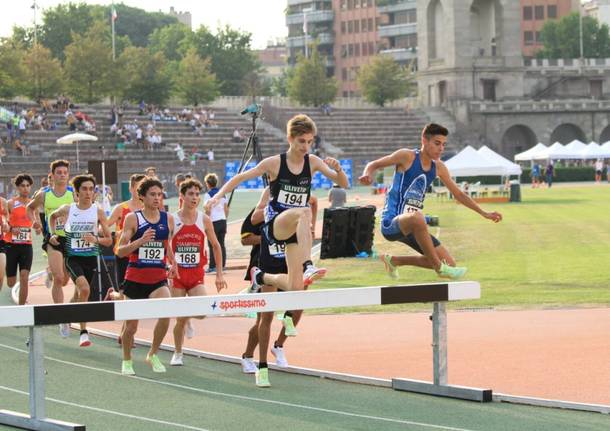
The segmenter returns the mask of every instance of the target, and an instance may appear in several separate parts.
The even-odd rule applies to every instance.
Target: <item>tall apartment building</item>
[[[541,38],[541,30],[547,20],[552,19],[559,19],[575,11],[579,10],[579,0],[520,0],[521,12],[521,36],[522,52],[525,57],[533,57],[537,51],[544,47]]]
[[[319,52],[325,57],[329,76],[334,75],[339,83],[339,95],[346,97],[358,94],[356,76],[361,66],[369,62],[372,56],[379,54],[390,55],[402,64],[408,64],[417,57],[416,0],[288,0],[286,23],[288,27],[287,54],[289,64],[295,64],[298,53],[305,55],[306,40],[310,43],[317,40]]]

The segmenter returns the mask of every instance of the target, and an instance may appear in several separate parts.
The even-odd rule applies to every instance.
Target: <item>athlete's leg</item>
[[[64,267],[64,259],[63,255],[60,251],[56,250],[49,244],[47,247],[47,251],[49,267],[53,276],[52,296],[54,304],[63,303],[64,299],[63,286],[67,283],[66,279],[66,275]]]
[[[168,330],[169,326],[169,318],[162,318],[158,319],[154,329],[153,338],[152,342],[151,347],[147,356],[151,356],[157,353],[162,342]],[[163,298],[169,298],[171,295],[168,286],[162,286],[152,292],[149,297],[150,299]],[[124,346],[127,340],[123,340],[123,344]]]
[[[6,261],[6,257],[5,253],[0,253],[0,290],[2,289],[5,276]]]
[[[292,208],[281,213],[273,220],[273,234],[276,239],[280,241],[287,240],[296,233],[297,241],[301,255],[300,263],[310,260],[312,242],[312,238],[310,230],[311,220],[311,210],[307,207],[303,208]]]
[[[176,317],[176,323],[173,330],[175,348],[175,352],[181,353],[184,339],[184,331],[186,322],[188,318],[184,317]],[[186,289],[182,289],[173,287],[171,289],[171,297],[185,297],[187,292],[186,293]]]
[[[30,271],[26,269],[20,270],[19,275],[19,280],[20,285],[19,292],[19,305],[24,305],[27,301],[29,289],[29,277]],[[13,284],[8,283],[11,287],[15,285],[14,281]]]
[[[122,343],[121,343],[123,354],[123,360],[132,360],[131,351],[134,339],[135,334],[137,331],[139,320],[129,320],[124,322],[124,323],[121,335]]]
[[[274,315],[274,312],[267,312],[265,313],[261,313],[260,322],[258,329],[259,353],[259,358],[260,364],[267,364],[267,357],[269,346],[270,334],[270,330]],[[270,292],[274,292],[277,290],[273,287],[269,286],[262,286],[262,292],[266,293]]]
[[[76,293],[74,298],[75,302],[88,302],[90,293],[90,287],[86,277],[84,276],[79,276],[74,282],[76,289]],[[81,321],[80,326],[81,330],[86,330],[87,323]]]
[[[246,348],[242,356],[244,358],[252,358],[254,354],[255,349],[258,344],[258,335],[259,327],[261,320],[261,313],[257,313],[256,323],[252,326],[248,332],[248,338]]]
[[[429,260],[432,269],[438,271],[441,266],[441,261],[437,254],[432,240],[430,236],[424,216],[421,212],[417,211],[409,214],[403,214],[398,217],[399,227],[404,236],[413,233],[419,246],[423,251],[424,256]]]
[[[392,256],[390,260],[391,264],[395,266],[415,266],[428,269],[434,269],[429,259],[425,256],[421,255],[415,256]],[[436,252],[441,261],[444,261],[447,265],[452,266],[456,265],[455,261],[447,249],[442,245],[435,247]]]

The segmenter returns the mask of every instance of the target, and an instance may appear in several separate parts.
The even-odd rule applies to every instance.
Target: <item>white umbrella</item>
[[[519,161],[528,161],[535,160],[531,157],[535,154],[547,149],[547,146],[541,143],[538,143],[533,147],[523,152],[519,153],[514,156],[514,160]]]
[[[77,171],[80,171],[79,160],[79,150],[78,143],[82,141],[98,141],[98,138],[96,136],[83,133],[76,132],[68,135],[63,136],[57,139],[57,144],[68,145],[76,143]]]

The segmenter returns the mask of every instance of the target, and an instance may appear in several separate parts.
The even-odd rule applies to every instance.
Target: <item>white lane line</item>
[[[254,397],[226,393],[202,389],[184,385],[135,376],[125,377],[120,372],[84,365],[46,356],[45,359],[59,363],[85,369],[142,381],[164,386],[189,390],[194,392],[223,397],[290,407],[298,409],[314,411],[343,416],[393,423],[418,426],[427,428],[451,431],[474,431],[474,430],[412,421],[388,418],[354,413],[344,411],[291,403]],[[0,347],[27,354],[27,351],[0,343]]]
[[[157,419],[138,416],[119,412],[111,409],[105,408],[103,409],[71,402],[47,397],[46,400],[55,403],[97,412],[102,413],[105,415],[113,415],[153,423],[197,431],[210,431],[206,429]],[[29,396],[28,392],[0,385],[0,389],[11,392],[27,396]]]

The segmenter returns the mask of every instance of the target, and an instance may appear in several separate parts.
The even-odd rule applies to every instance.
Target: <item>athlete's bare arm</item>
[[[345,173],[342,169],[339,162],[335,158],[328,157],[323,160],[316,156],[310,154],[309,157],[312,177],[317,170],[325,176],[342,187],[347,189],[349,186],[349,181]]]
[[[36,232],[36,233],[40,234],[42,230],[42,226],[39,214],[39,208],[43,207],[45,199],[45,194],[42,190],[38,190],[35,194],[33,198],[28,204],[26,208],[27,215],[29,219],[33,222],[33,228]]]
[[[125,219],[124,227],[119,242],[119,246],[117,252],[117,257],[126,257],[145,243],[154,239],[155,235],[155,230],[152,228],[147,229],[142,236],[142,237],[132,242],[131,239],[135,234],[137,230],[137,218],[135,213],[129,213]]]
[[[256,207],[251,217],[252,224],[258,224],[264,221],[264,210],[269,201],[270,190],[268,186],[263,192],[260,197]]]
[[[8,204],[8,203],[5,199],[0,197],[0,205],[2,209],[2,213],[0,214],[2,217],[2,223],[0,226],[0,232],[6,233],[9,229],[8,221],[10,210]]]
[[[362,176],[359,177],[359,182],[364,185],[370,185],[373,183],[375,171],[391,166],[396,166],[397,169],[404,170],[410,167],[416,154],[411,150],[405,149],[400,149],[391,154],[382,157],[367,164],[363,172]]]
[[[502,220],[502,215],[497,212],[486,212],[468,195],[462,191],[452,179],[448,170],[444,163],[439,160],[436,163],[436,169],[437,175],[457,201],[463,204],[463,205],[476,212],[485,218],[493,221],[497,223]]]
[[[122,203],[120,203],[115,206],[109,217],[107,221],[107,225],[110,227],[114,225],[119,223],[121,218],[122,212]]]
[[[204,230],[208,240],[211,244],[214,255],[215,262],[222,262],[223,260],[221,247],[217,239],[216,235],[214,231],[213,224],[210,218],[205,214],[203,218],[204,226]],[[218,292],[227,287],[227,284],[224,278],[222,270],[222,265],[218,265],[216,273],[215,286]]]
[[[220,198],[234,190],[238,185],[245,181],[259,177],[267,174],[270,180],[274,180],[279,171],[280,157],[281,156],[277,155],[265,159],[258,163],[255,167],[235,176],[222,186],[215,196],[208,200],[204,206],[206,213],[209,213],[209,209],[210,209],[217,205]]]
[[[58,218],[66,219],[68,215],[69,211],[70,205],[64,204],[50,214],[48,223],[50,235],[55,235],[55,230],[56,222]]]
[[[83,239],[90,243],[97,243],[106,247],[111,246],[112,244],[112,239],[111,232],[108,226],[104,211],[98,207],[98,224],[102,234],[100,237],[100,235],[96,236],[90,233],[83,235]]]

